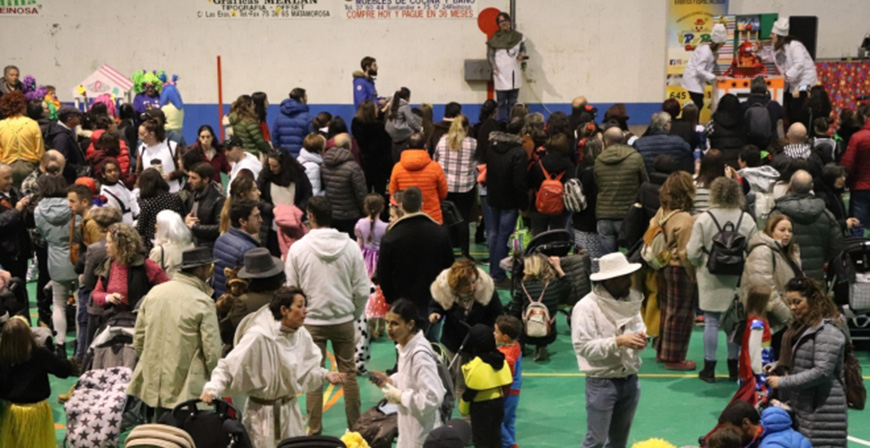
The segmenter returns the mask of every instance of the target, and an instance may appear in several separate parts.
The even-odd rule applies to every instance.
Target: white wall
[[[0,18],[0,34],[5,44],[1,62],[18,64],[24,74],[34,74],[40,83],[53,83],[64,94],[104,62],[129,75],[140,68],[161,69],[181,75],[180,88],[187,103],[217,103],[215,55],[222,54],[224,70],[224,101],[230,101],[239,94],[262,89],[274,99],[284,98],[293,86],[307,87],[311,103],[351,103],[351,75],[363,55],[374,55],[380,64],[379,91],[385,96],[403,84],[412,89],[414,101],[480,103],[485,97],[484,85],[471,86],[463,80],[462,60],[485,57],[484,35],[479,31],[476,20],[352,20],[339,17],[309,20],[271,19],[196,19],[196,12],[209,0],[153,0],[146,2],[127,0],[41,0],[44,14],[38,18]],[[666,1],[658,0],[517,0],[517,28],[528,36],[531,56],[527,73],[533,83],[522,91],[521,100],[531,102],[564,103],[583,93],[594,102],[659,102],[664,94]],[[731,0],[731,12],[774,12],[820,16],[819,54],[826,57],[839,57],[846,51],[854,52],[870,15],[870,0]],[[507,9],[509,0],[479,0],[481,9],[491,6]],[[319,0],[339,4],[342,0]]]

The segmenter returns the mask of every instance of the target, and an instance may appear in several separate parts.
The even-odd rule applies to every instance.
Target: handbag
[[[745,308],[739,296],[735,295],[727,310],[722,315],[720,322],[720,326],[726,334],[729,341],[738,344],[742,342],[747,319]]]
[[[441,202],[442,215],[444,226],[449,227],[453,227],[464,223],[464,220],[458,208],[453,201],[445,200]]]
[[[867,392],[862,377],[862,369],[859,361],[854,354],[854,348],[851,343],[847,343],[845,350],[844,363],[844,391],[846,395],[848,407],[857,410],[862,410],[865,408]]]
[[[509,236],[508,246],[511,254],[515,254],[522,253],[528,246],[532,238],[530,230],[524,226],[522,218],[518,217],[514,232]]]

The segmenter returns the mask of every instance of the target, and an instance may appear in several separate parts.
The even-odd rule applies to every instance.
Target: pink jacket
[[[281,255],[281,258],[284,259],[291,245],[308,233],[308,229],[303,222],[304,212],[294,205],[279,204],[274,210],[274,219],[278,229],[278,237]]]

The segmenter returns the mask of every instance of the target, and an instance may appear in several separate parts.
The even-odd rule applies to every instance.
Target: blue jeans
[[[490,276],[497,282],[506,279],[506,272],[499,266],[499,262],[508,255],[509,250],[507,245],[510,235],[515,229],[518,214],[517,210],[501,210],[494,207],[490,207],[492,215],[492,227],[487,227],[491,234],[488,238],[490,258]]]
[[[717,354],[721,313],[717,312],[710,312],[704,311],[704,357],[705,361],[717,361]],[[740,345],[734,343],[728,342],[728,360],[737,360],[739,355]]]
[[[509,448],[516,444],[516,432],[515,427],[516,415],[519,399],[519,395],[506,395],[504,399],[504,414],[501,427],[502,441],[503,448]]]
[[[631,426],[640,397],[640,384],[636,374],[625,378],[586,378],[586,388],[587,432],[581,448],[625,448],[628,440]]]
[[[87,311],[87,305],[90,301],[91,291],[87,291],[80,287],[78,291],[77,316],[77,334],[76,345],[73,357],[80,361],[84,359],[91,341],[89,339],[88,327],[89,315]]]
[[[492,243],[491,238],[494,237],[494,232],[491,230],[494,225],[492,211],[488,203],[486,194],[482,194],[480,197],[480,203],[485,232],[486,235],[487,247],[490,247]]]
[[[513,89],[511,90],[496,90],[496,94],[498,107],[497,121],[502,122],[508,121],[511,108],[517,103],[518,99],[519,89]]]
[[[617,252],[618,248],[617,240],[619,232],[621,228],[622,220],[613,220],[599,219],[597,223],[597,228],[603,253],[602,255]]]
[[[870,191],[866,190],[860,191],[852,191],[850,194],[849,207],[849,216],[856,218],[860,221],[861,225],[850,230],[852,236],[859,237],[863,237],[866,223],[870,222]]]

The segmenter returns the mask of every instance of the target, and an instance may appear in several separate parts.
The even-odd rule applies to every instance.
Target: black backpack
[[[744,114],[744,122],[746,125],[747,137],[752,142],[769,142],[772,137],[772,124],[769,110],[767,108],[767,103],[754,103],[748,107]]]
[[[744,213],[742,211],[736,226],[729,221],[724,226],[720,226],[714,215],[709,211],[705,212],[710,216],[717,228],[717,233],[713,236],[707,264],[708,271],[712,274],[717,275],[727,275],[738,276],[743,273],[747,243],[747,238],[738,232],[741,224]]]

